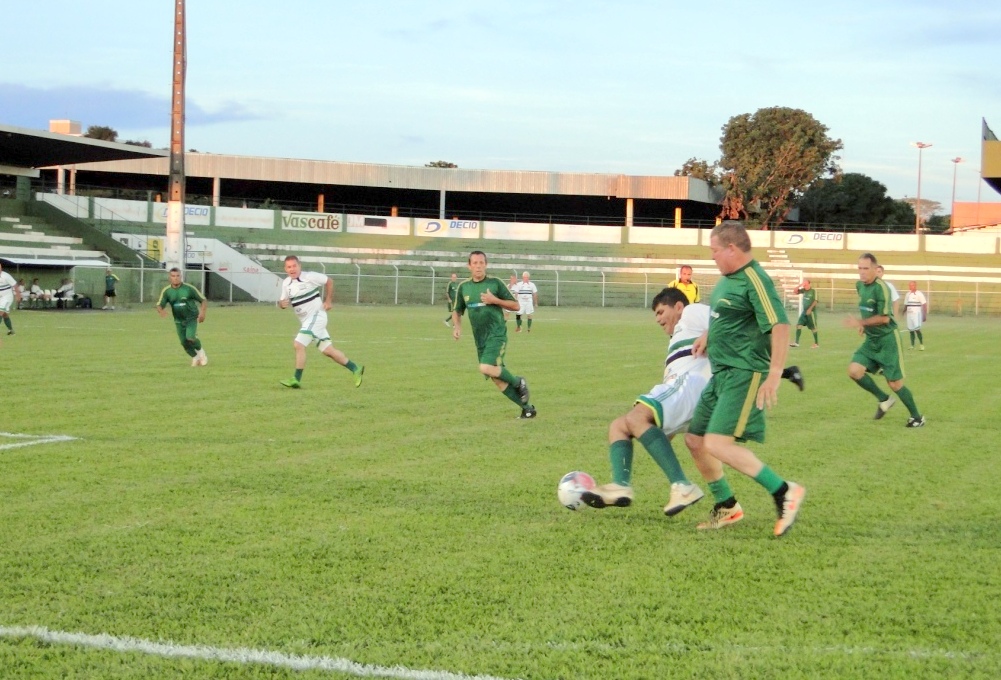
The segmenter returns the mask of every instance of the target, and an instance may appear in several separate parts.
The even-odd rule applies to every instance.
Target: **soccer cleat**
[[[802,373],[798,366],[791,366],[784,369],[782,373],[782,378],[786,379],[796,385],[801,392],[805,389],[805,381]]]
[[[921,416],[917,418],[910,417],[906,423],[905,427],[910,428],[916,428],[923,427],[926,421],[925,421],[925,417]]]
[[[8,335],[14,335],[15,333],[15,331],[13,330],[9,330],[7,334]]]
[[[520,378],[518,383],[515,387],[519,397],[520,402],[524,405],[528,404],[530,400],[530,395],[528,386],[526,381],[524,378]]]
[[[192,358],[191,365],[192,367],[196,367],[200,365],[200,358],[197,354]]]
[[[517,327],[515,331],[516,333],[520,333],[521,331],[521,327]]]
[[[811,345],[811,349],[814,349],[819,348],[819,344],[815,343]]]
[[[300,381],[293,377],[289,379],[280,381],[280,384],[286,387],[296,389],[300,389],[301,385]]]
[[[794,348],[800,346],[798,342],[793,342],[789,344],[789,346]]]
[[[522,411],[518,419],[533,419],[537,417],[537,412],[534,406],[529,405],[522,408]]]
[[[106,305],[101,308],[103,310],[107,310],[110,308]]]
[[[208,362],[207,356],[203,350],[198,350],[197,358],[199,359],[199,366],[206,366]]]
[[[590,507],[598,509],[609,507],[628,507],[632,502],[634,495],[632,486],[609,483],[581,493],[581,500]]]
[[[354,380],[354,384],[356,388],[361,386],[363,379],[363,375],[366,367],[362,366],[358,366],[356,370],[352,372]]]
[[[689,483],[672,483],[669,502],[664,508],[664,514],[668,516],[673,516],[683,511],[684,509],[700,500],[704,497],[704,493],[697,485]]]
[[[889,409],[897,402],[893,396],[889,396],[886,400],[879,402],[877,410],[874,416],[875,421],[876,420],[882,419]]]
[[[722,528],[736,523],[742,520],[744,516],[740,503],[736,503],[733,507],[729,508],[722,506],[714,507],[710,512],[709,521],[697,524],[697,530],[713,530]]]
[[[782,503],[782,507],[774,529],[774,535],[778,537],[784,535],[791,527],[795,520],[806,493],[805,488],[793,482],[787,481],[788,489],[785,494]]]
[[[451,327],[451,323],[447,319],[442,322],[448,327]]]
[[[925,351],[925,348],[923,344],[919,346],[919,351]]]

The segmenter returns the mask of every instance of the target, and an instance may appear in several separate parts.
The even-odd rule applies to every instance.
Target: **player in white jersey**
[[[692,354],[693,343],[709,330],[710,306],[699,303],[690,304],[684,291],[676,288],[665,288],[653,298],[652,306],[657,322],[670,337],[662,382],[637,399],[629,412],[613,421],[609,428],[609,452],[613,481],[582,494],[582,500],[593,508],[626,507],[632,503],[633,491],[631,486],[633,438],[641,443],[671,482],[669,501],[662,511],[669,516],[676,515],[702,498],[705,492],[688,480],[677,459],[670,442],[673,435],[685,432],[693,416],[701,395],[711,376],[710,362],[705,355],[697,357]],[[804,382],[798,367],[792,366],[783,371],[782,377],[793,382],[802,390]]]
[[[16,280],[9,273],[2,271],[2,265],[0,265],[0,317],[8,330],[7,335],[13,335],[14,333],[10,316],[10,312],[16,305],[20,303],[20,291]]]
[[[531,332],[532,324],[532,316],[538,303],[538,290],[535,283],[531,282],[529,272],[523,272],[521,281],[514,284],[512,291],[519,302],[520,307],[516,315],[516,333],[521,332],[522,318],[523,315],[527,317],[527,332]]]
[[[302,376],[306,362],[306,347],[315,342],[319,351],[352,372],[355,386],[360,388],[365,368],[349,360],[344,353],[333,346],[327,328],[327,312],[332,307],[333,281],[323,273],[302,271],[299,258],[293,254],[285,258],[284,267],[287,277],[283,282],[278,305],[283,310],[291,305],[301,325],[300,329],[293,342],[295,353],[295,375],[291,379],[280,381],[283,386],[300,389]]]
[[[908,285],[909,290],[904,297],[905,313],[907,326],[910,336],[910,349],[914,349],[916,336],[918,341],[919,351],[924,351],[922,326],[927,317],[927,300],[923,293],[917,290],[916,281],[910,281]]]

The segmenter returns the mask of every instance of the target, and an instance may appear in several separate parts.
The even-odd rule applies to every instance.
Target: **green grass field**
[[[606,425],[660,378],[666,339],[648,310],[541,308],[531,334],[510,335],[508,365],[529,379],[540,418],[516,422],[517,409],[477,374],[470,334],[454,343],[440,307],[336,307],[330,321],[335,343],[367,368],[363,388],[354,389],[348,372],[311,350],[301,392],[277,385],[291,374],[295,316],[269,307],[212,307],[200,333],[211,363],[192,369],[169,323],[151,310],[14,312],[16,336],[2,338],[4,433],[73,436],[78,440],[14,447],[29,440],[0,435],[0,676],[7,678],[266,678],[355,677],[316,663],[304,670],[225,656],[228,649],[362,663],[355,676],[403,678],[855,678],[999,677],[1001,626],[996,600],[1001,593],[1000,458],[996,447],[1001,398],[997,377],[999,320],[932,316],[923,353],[908,353],[908,383],[929,422],[925,429],[907,430],[902,404],[875,423],[875,402],[844,375],[858,338],[833,315],[821,316],[821,348],[789,350],[806,375],[806,393],[784,384],[760,456],[779,473],[808,487],[805,507],[790,535],[773,539],[774,506],[761,487],[733,472],[729,476],[748,518],[718,533],[695,532],[711,507],[709,498],[671,520],[661,515],[668,484],[640,446],[636,451],[633,507],[572,513],[558,505],[554,487],[563,473],[580,468],[608,481]],[[163,644],[159,654],[118,648],[121,637]],[[115,637],[56,640],[20,629],[35,626],[55,632]],[[675,448],[693,480],[698,476],[680,440]]]

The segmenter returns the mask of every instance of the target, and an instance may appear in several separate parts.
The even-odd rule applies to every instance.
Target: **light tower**
[[[919,152],[917,195],[915,206],[916,219],[915,226],[915,233],[920,234],[922,210],[921,205],[921,181],[922,159],[922,153],[924,149],[932,146],[932,143],[916,142],[912,142],[912,145],[918,148]]]
[[[956,225],[955,220],[955,205],[956,183],[958,164],[964,161],[964,159],[958,156],[950,161],[954,164],[954,169],[952,189],[952,193],[950,215],[950,229],[954,229]]]
[[[171,128],[169,167],[167,217],[164,252],[167,269],[177,267],[184,271],[186,259],[184,216],[185,192],[184,145],[186,49],[185,24],[185,0],[175,0],[175,18],[174,23]]]

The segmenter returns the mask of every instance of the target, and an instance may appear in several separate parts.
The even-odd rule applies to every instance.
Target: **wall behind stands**
[[[309,232],[315,234],[356,234],[442,238],[544,241],[557,243],[640,244],[708,247],[710,230],[573,224],[519,223],[467,220],[447,220],[274,210],[227,208],[196,205],[186,205],[185,224],[192,227],[234,228],[278,232]],[[996,234],[963,233],[952,235],[850,233],[814,231],[751,231],[750,236],[754,248],[833,250],[857,252],[920,252],[986,254],[1001,255],[1001,238]],[[148,202],[39,193],[36,197],[75,217],[96,222],[158,224],[166,222],[166,203]]]

